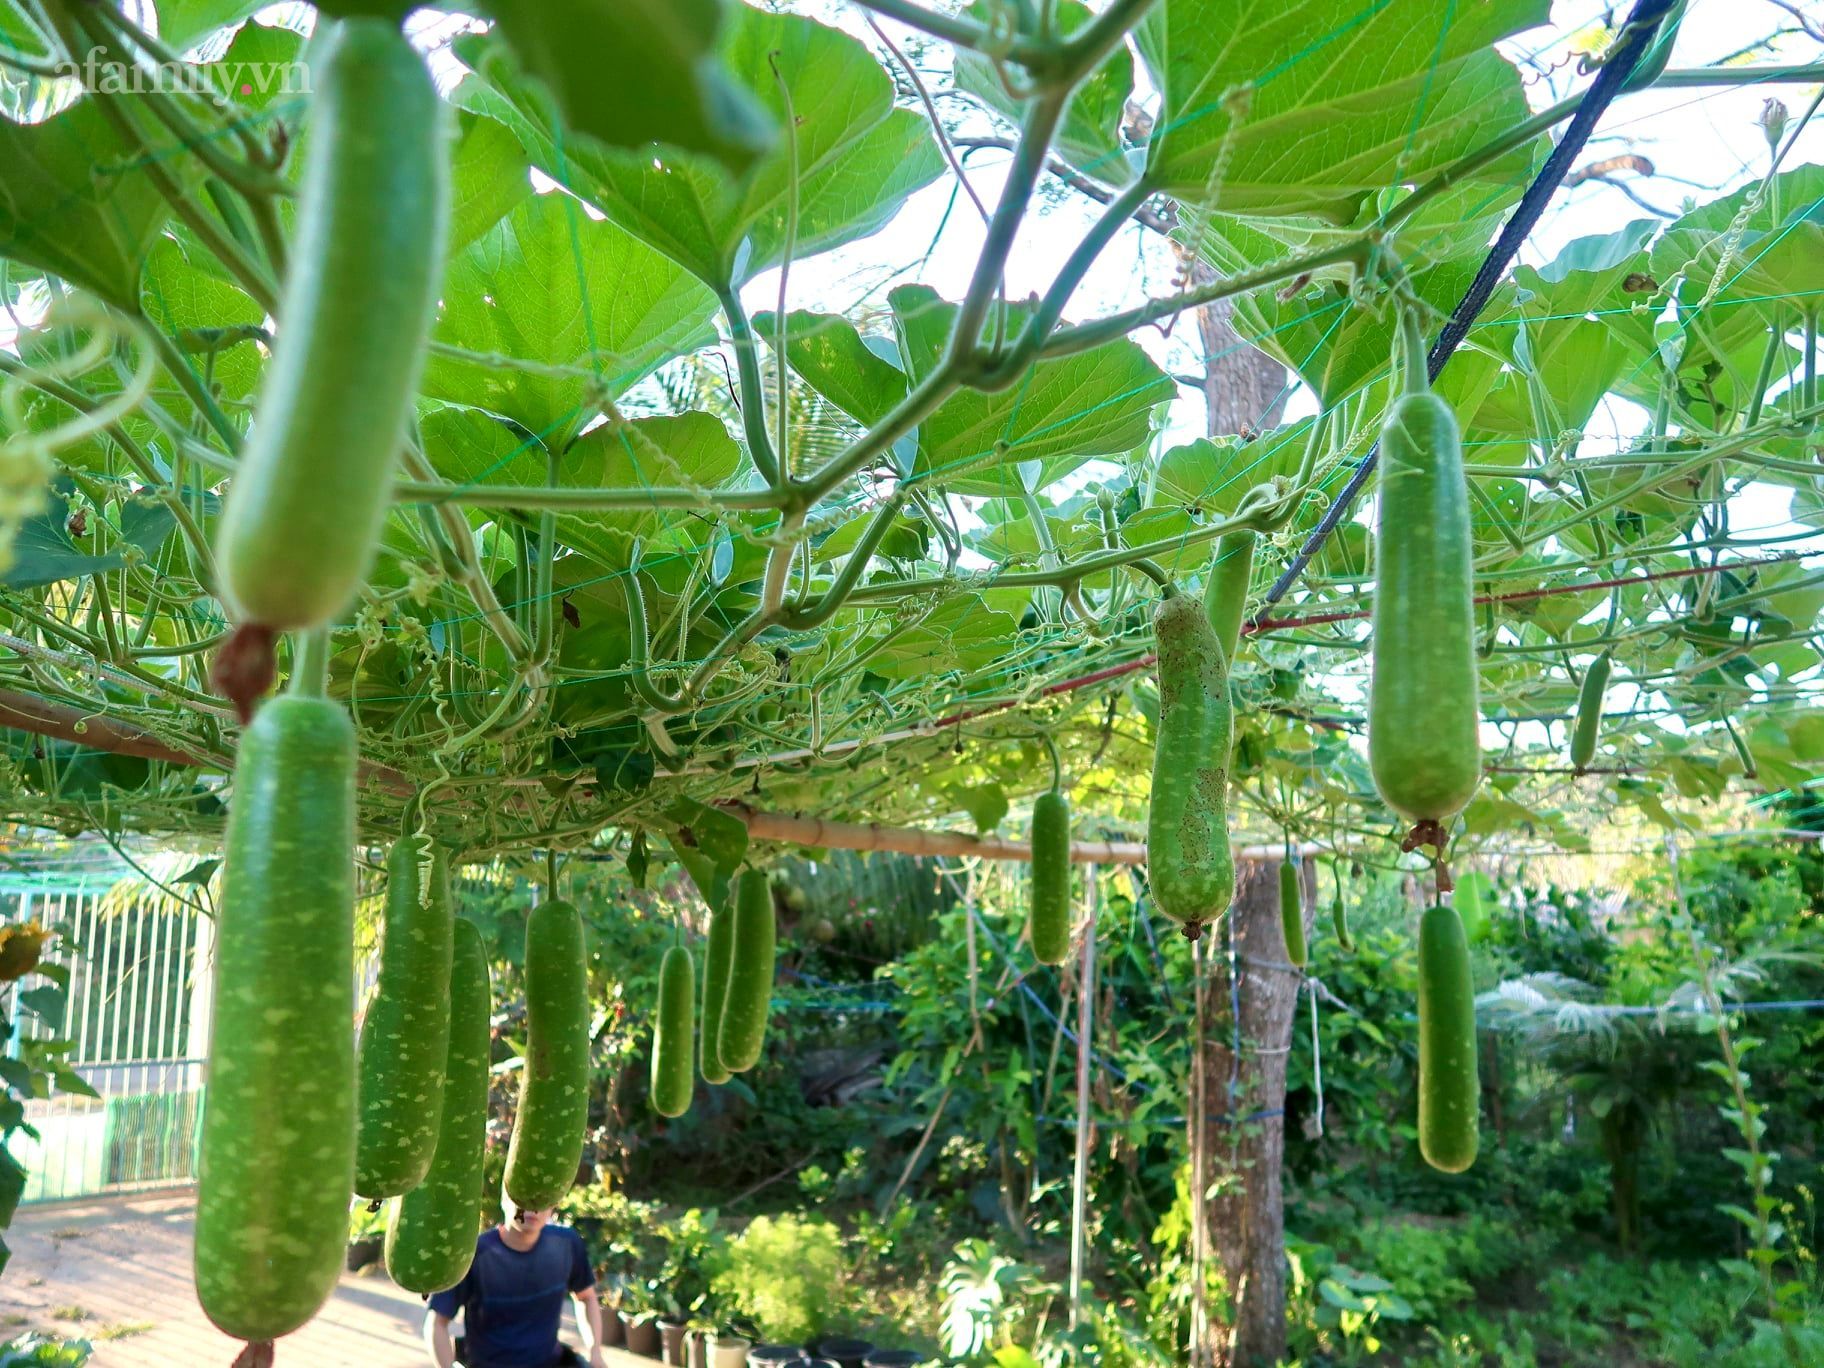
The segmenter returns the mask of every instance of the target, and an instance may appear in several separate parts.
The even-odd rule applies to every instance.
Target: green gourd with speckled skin
[[[1035,800],[1032,811],[1031,876],[1029,926],[1034,955],[1041,963],[1061,964],[1068,957],[1070,940],[1070,811],[1067,799],[1061,792],[1048,791]]]
[[[721,1065],[719,1049],[720,1029],[731,970],[734,945],[734,912],[725,898],[711,905],[711,915],[705,957],[703,997],[699,1038],[700,1071],[704,1080],[712,1084],[726,1083],[732,1076],[731,1071]]]
[[[651,1060],[650,1096],[655,1110],[665,1117],[680,1117],[689,1109],[694,1089],[693,1035],[695,1026],[694,967],[689,951],[679,944],[668,948],[661,965],[658,1014]]]
[[[1473,544],[1459,430],[1452,410],[1442,398],[1428,392],[1403,394],[1391,406],[1380,435],[1376,568],[1369,709],[1369,755],[1374,783],[1388,805],[1415,823],[1448,819],[1468,804],[1479,783],[1481,763],[1473,598]]]
[[[448,1042],[452,921],[447,854],[423,837],[405,836],[396,842],[389,857],[381,962],[377,983],[363,1019],[358,1058],[359,1112],[355,1193],[372,1201],[406,1193],[423,1180],[436,1149]]]
[[[253,1342],[271,1341],[304,1325],[331,1295],[343,1264],[355,1153],[355,1058],[353,1024],[353,943],[356,738],[344,707],[326,699],[286,695],[266,701],[241,737],[229,809],[222,890],[216,930],[211,1047],[201,1143],[193,1268],[198,1299],[210,1320],[227,1334]]]
[[[1219,918],[1234,899],[1235,875],[1226,818],[1232,723],[1226,658],[1202,603],[1178,594],[1162,601],[1155,613],[1159,684],[1159,712],[1148,823],[1148,869],[1156,905],[1167,915],[1191,929]]]
[[[763,1048],[775,971],[775,916],[770,885],[764,872],[746,868],[735,882],[734,930],[730,972],[718,1032],[718,1054],[721,1065],[733,1073],[745,1072],[757,1063]]]
[[[1581,684],[1570,749],[1571,764],[1580,772],[1588,768],[1594,758],[1600,735],[1603,701],[1612,670],[1612,656],[1605,649],[1589,667]]]
[[[391,496],[440,286],[449,194],[444,107],[424,59],[394,21],[359,17],[325,24],[312,49],[309,139],[297,200],[299,211],[278,317],[279,333],[215,538],[220,594],[237,622],[275,629],[311,628],[332,622],[354,598],[372,562]]]
[[[1463,1172],[1475,1161],[1478,1145],[1479,1079],[1474,992],[1468,946],[1461,919],[1451,906],[1433,906],[1423,914],[1420,931],[1418,998],[1419,1042],[1419,1093],[1418,1132],[1422,1156],[1435,1168],[1452,1173]]]
[[[453,932],[453,952],[448,984],[450,1022],[436,1151],[423,1181],[391,1205],[385,1240],[385,1264],[390,1278],[401,1287],[426,1295],[452,1287],[467,1273],[475,1251],[484,1171],[491,1049],[491,989],[486,954],[478,929],[468,921],[456,921]]]
[[[589,1016],[583,927],[577,911],[568,903],[551,899],[535,907],[528,917],[525,940],[526,1048],[518,1107],[506,1162],[504,1185],[507,1195],[522,1209],[545,1209],[555,1206],[573,1185],[579,1166],[588,1113]]]
[[[1294,967],[1302,969],[1307,961],[1307,945],[1303,913],[1303,901],[1298,864],[1287,858],[1279,866],[1279,887],[1283,937],[1288,961]]]
[[[1226,660],[1232,664],[1239,644],[1258,534],[1249,528],[1225,533],[1218,541],[1207,576],[1204,595],[1205,608]]]

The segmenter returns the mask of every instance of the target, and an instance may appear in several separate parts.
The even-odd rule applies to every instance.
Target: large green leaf
[[[269,6],[265,0],[158,0],[159,37],[179,53],[195,46],[217,30],[242,21]]]
[[[138,312],[141,267],[167,217],[168,206],[137,163],[138,150],[127,148],[90,99],[81,101],[40,124],[23,125],[0,119],[0,255],[37,267],[96,294],[127,312]],[[189,157],[166,163],[180,178],[188,174]]]
[[[127,563],[122,547],[133,547],[144,555],[154,555],[175,527],[174,515],[161,504],[128,504],[122,514],[112,549],[98,554],[86,548],[96,545],[101,533],[91,513],[81,539],[71,534],[69,498],[75,487],[67,478],[60,478],[48,493],[45,511],[22,524],[12,547],[13,562],[0,576],[0,588],[27,589],[122,568]]]
[[[890,630],[897,632],[892,641],[870,659],[868,669],[877,674],[893,680],[919,680],[948,670],[979,670],[1006,653],[1016,636],[1016,624],[1011,615],[988,609],[975,594],[957,594],[941,602],[904,631],[884,623],[870,637],[882,637]]]
[[[1201,517],[1223,517],[1232,514],[1252,489],[1277,477],[1290,477],[1299,470],[1308,442],[1311,419],[1305,419],[1246,440],[1233,436],[1196,440],[1168,449],[1160,459],[1152,479],[1152,502],[1158,506],[1181,507]]]
[[[1136,31],[1137,46],[1164,98],[1152,139],[1149,174],[1159,190],[1198,206],[1254,215],[1307,214],[1339,223],[1353,220],[1367,195],[1388,185],[1417,182],[1511,128],[1529,114],[1519,74],[1491,45],[1516,32],[1548,22],[1546,0],[1492,0],[1488,3],[1439,5],[1430,0],[1392,0],[1345,10],[1328,0],[1161,0]],[[1521,149],[1478,170],[1480,180],[1507,180],[1527,164],[1531,152]]]
[[[1123,185],[1135,177],[1119,133],[1133,86],[1133,64],[1130,50],[1122,44],[1075,88],[1053,143],[1053,151],[1069,164],[1106,185]],[[954,67],[956,85],[1016,123],[1022,111],[1020,102],[1011,95],[1001,73],[1006,68],[973,50],[957,49]],[[1060,32],[1069,35],[1091,20],[1093,12],[1080,0],[1062,0],[1054,7]],[[984,24],[993,19],[987,0],[975,0],[968,12]]]
[[[507,129],[496,121],[460,110],[457,117],[458,135],[452,155],[449,254],[453,257],[485,233],[532,192],[525,150]]]
[[[185,349],[200,354],[206,331],[263,324],[266,311],[239,288],[222,277],[213,259],[202,255],[199,249],[165,236],[157,241],[149,255],[143,299],[144,314],[155,324],[176,337]],[[210,378],[223,397],[243,399],[256,387],[263,363],[258,345],[250,336],[234,334],[240,340],[215,348]],[[200,371],[203,361],[199,354],[195,361]]]
[[[776,129],[760,104],[717,65],[715,46],[726,8],[722,0],[543,0],[537,4],[494,3],[487,6],[524,72],[539,79],[555,99],[570,133],[593,138],[608,147],[641,148],[656,142],[716,159],[733,172],[743,172],[775,141]]]
[[[1682,298],[1691,305],[1722,300],[1757,313],[1767,320],[1784,310],[1789,326],[1796,311],[1791,301],[1814,300],[1824,289],[1824,165],[1803,165],[1776,176],[1764,187],[1758,178],[1737,192],[1702,206],[1669,225],[1651,252],[1653,272],[1663,280],[1681,272],[1688,282]]]
[[[912,192],[936,179],[943,162],[922,115],[894,107],[892,82],[863,45],[838,30],[798,16],[766,13],[738,5],[731,11],[719,50],[726,68],[791,133],[739,183],[709,158],[667,150],[619,151],[577,141],[557,121],[553,107],[509,70],[496,40],[472,37],[457,46],[476,74],[457,91],[459,103],[498,118],[512,128],[541,168],[596,205],[624,227],[714,287],[737,285],[783,260],[790,232],[793,254],[799,260],[879,230]]]
[[[654,486],[715,488],[728,482],[742,466],[742,452],[718,417],[694,411],[600,424],[564,449],[557,466],[557,486],[572,489],[635,490]],[[476,409],[451,406],[434,409],[420,422],[426,453],[440,475],[457,484],[468,486],[545,484],[548,465],[543,451],[504,423]],[[564,515],[557,520],[557,538],[608,566],[628,565],[631,538],[675,524],[710,532],[714,525],[680,517],[675,510],[631,509]]]
[[[1042,488],[1096,456],[1125,454],[1149,440],[1155,407],[1174,397],[1175,385],[1134,342],[1122,340],[1083,353],[1039,362],[1020,383],[999,394],[959,391],[918,426],[911,476],[964,494],[1004,495],[1019,490],[1021,462],[1039,462],[1035,488]],[[814,389],[862,423],[873,423],[941,362],[957,310],[926,286],[901,286],[888,294],[896,332],[894,343],[871,347],[844,318],[798,312],[789,317],[786,348],[793,368]],[[1016,332],[1031,311],[1023,306],[1010,308],[1007,329]],[[770,342],[776,335],[773,315],[761,315],[755,327]]]
[[[474,359],[433,352],[423,386],[429,396],[486,409],[517,422],[540,439],[560,447],[595,416],[599,402],[590,396],[616,397],[666,360],[713,341],[714,296],[675,265],[612,224],[591,218],[573,198],[556,192],[527,198],[449,263],[434,339],[486,357]]]

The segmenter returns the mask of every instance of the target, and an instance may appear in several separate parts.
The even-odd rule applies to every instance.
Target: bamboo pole
[[[1097,926],[1099,903],[1095,864],[1091,863],[1086,871],[1085,890],[1086,914],[1083,932],[1079,978],[1076,1077],[1076,1126],[1072,1202],[1072,1224],[1069,1284],[1069,1323],[1073,1330],[1080,1324],[1086,1260],[1087,1191],[1090,1132],[1090,1085],[1097,949]]]

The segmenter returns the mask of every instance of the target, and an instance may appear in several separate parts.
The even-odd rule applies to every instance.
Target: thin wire
[[[1561,138],[1527,189],[1427,356],[1427,374],[1435,381],[1468,332],[1578,156],[1600,116],[1623,88],[1674,0],[1637,0],[1621,44],[1603,65]],[[1265,595],[1264,608],[1277,603],[1299,579],[1307,565],[1349,511],[1378,464],[1378,439],[1358,464],[1344,488]]]

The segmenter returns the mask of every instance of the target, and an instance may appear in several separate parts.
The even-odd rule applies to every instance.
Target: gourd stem
[[[287,691],[296,696],[318,698],[327,696],[329,677],[330,651],[330,628],[320,627],[294,635],[294,657],[293,668]]]

